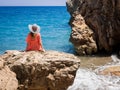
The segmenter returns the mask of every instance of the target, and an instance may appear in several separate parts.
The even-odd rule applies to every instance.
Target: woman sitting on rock
[[[43,48],[42,43],[41,36],[39,32],[40,30],[40,26],[36,25],[38,24],[34,24],[32,25],[28,25],[28,27],[30,31],[30,32],[27,37],[26,40],[27,44],[26,51],[45,51]]]

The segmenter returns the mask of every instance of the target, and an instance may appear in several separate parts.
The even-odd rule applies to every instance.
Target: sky
[[[0,6],[65,6],[66,4],[66,0],[0,0]]]

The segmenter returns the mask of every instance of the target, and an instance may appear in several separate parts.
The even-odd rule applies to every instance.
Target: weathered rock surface
[[[74,55],[60,52],[54,51],[38,52],[32,51],[28,52],[10,51],[8,51],[3,55],[0,57],[5,60],[7,65],[11,68],[12,71],[16,73],[18,81],[19,81],[19,90],[25,89],[26,88],[29,90],[65,90],[69,87],[68,86],[72,84],[75,77],[76,72],[79,67],[80,63],[80,60],[76,57]]]
[[[3,59],[1,57],[0,59],[0,90],[17,90],[18,86],[18,79],[17,81],[15,73],[10,70],[5,64]]]
[[[74,15],[74,21],[72,23],[72,31],[71,35],[70,40],[73,44],[75,47],[76,52],[81,55],[86,54],[91,54],[97,52],[97,46],[93,38],[93,31],[86,25],[84,20],[82,16],[76,13]]]
[[[79,42],[78,44],[78,41],[81,41],[79,37],[84,36],[84,32],[87,31],[84,29],[78,28],[84,25],[80,23],[81,21],[81,19],[76,20],[77,17],[81,15],[82,15],[83,19],[84,17],[85,22],[84,24],[87,24],[90,28],[91,29],[87,29],[88,32],[92,32],[92,36],[90,37],[89,37],[90,33],[88,33],[85,37],[85,41],[88,38],[91,38],[92,43],[95,43],[92,46],[87,44],[90,42],[87,40],[85,44],[87,48],[93,48],[88,50],[92,50],[88,52],[96,51],[96,48],[98,52],[100,50],[106,50],[104,51],[110,52],[117,48],[117,50],[120,46],[120,32],[119,28],[120,24],[120,0],[67,0],[67,2],[66,4],[69,12],[71,16],[70,23],[72,28],[72,32],[70,41],[74,44],[76,49],[77,49],[77,47],[82,47],[83,43]],[[81,54],[82,53],[77,50],[75,50],[79,53],[77,54]],[[88,54],[89,54],[85,49],[83,50]],[[79,34],[79,31],[82,31],[82,33],[80,32]],[[76,35],[73,34],[76,33]],[[95,51],[94,49],[95,46]],[[77,36],[77,40],[76,38]],[[96,47],[97,44],[97,48]],[[77,43],[77,46],[76,45]]]

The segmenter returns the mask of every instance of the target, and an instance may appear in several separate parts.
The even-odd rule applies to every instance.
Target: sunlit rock
[[[22,90],[26,89],[35,90],[65,90],[69,87],[68,86],[72,84],[75,77],[76,72],[80,65],[80,59],[75,56],[71,54],[54,51],[39,52],[35,51],[26,52],[12,51],[7,51],[4,55],[0,56],[6,61],[6,64],[10,67],[12,71],[16,73],[17,78],[19,82],[19,89]]]
[[[18,80],[16,78],[16,74],[9,69],[8,66],[6,66],[4,61],[1,57],[0,59],[0,90],[17,90],[18,86]]]

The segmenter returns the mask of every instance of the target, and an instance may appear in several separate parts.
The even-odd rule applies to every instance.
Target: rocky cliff
[[[68,86],[72,84],[75,77],[76,72],[80,65],[80,59],[75,56],[71,54],[64,53],[55,51],[37,52],[33,51],[27,52],[23,52],[17,51],[11,50],[13,51],[6,51],[6,53],[0,56],[1,59],[3,60],[5,65],[9,67],[12,71],[9,72],[13,73],[14,72],[16,75],[19,85],[19,90],[26,90],[24,89],[31,90],[65,90],[69,87]],[[13,81],[14,82],[12,78],[14,76],[14,73],[12,77],[12,74],[11,76],[9,75],[10,80],[9,85],[12,85]],[[0,79],[6,77],[0,75]],[[9,90],[17,90],[15,89],[6,89]],[[0,69],[0,73],[1,75],[1,71]],[[15,76],[14,79],[16,80]],[[17,86],[17,81],[16,84]],[[0,89],[3,90],[5,89]]]
[[[76,50],[78,53],[79,54],[89,54],[102,50],[104,50],[108,52],[111,52],[117,48],[118,49],[120,45],[120,32],[119,28],[120,24],[120,0],[67,0],[67,3],[66,3],[68,11],[70,14],[71,15],[70,24],[72,28],[72,32],[71,35],[70,40],[73,44],[74,45]],[[86,20],[85,21],[85,22],[82,21]],[[81,19],[82,18],[84,19]]]

